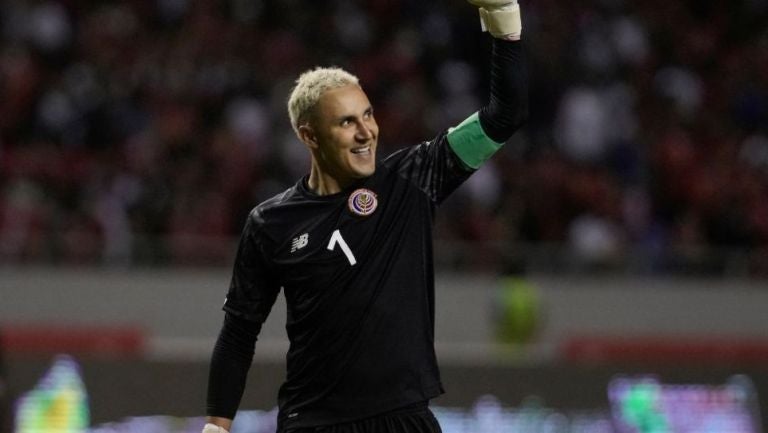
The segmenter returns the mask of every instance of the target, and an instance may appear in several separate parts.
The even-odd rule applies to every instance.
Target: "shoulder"
[[[287,206],[296,202],[299,197],[297,184],[282,192],[256,205],[250,212],[245,225],[254,229],[260,228],[268,224],[275,216],[278,213]]]
[[[401,173],[405,171],[413,170],[430,169],[436,166],[444,166],[444,167],[461,174],[472,173],[476,169],[464,163],[461,157],[456,153],[449,139],[451,130],[444,130],[428,141],[424,141],[416,145],[405,147],[394,152],[383,160],[383,165],[394,171]]]
[[[401,164],[409,162],[414,159],[424,158],[430,150],[443,146],[447,143],[446,137],[447,131],[443,131],[430,140],[421,142],[417,144],[406,146],[395,151],[389,155],[383,160],[382,165],[389,167],[395,167]]]

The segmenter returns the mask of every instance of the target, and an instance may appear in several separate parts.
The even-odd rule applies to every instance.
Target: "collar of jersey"
[[[297,186],[297,190],[304,196],[315,200],[334,201],[341,197],[346,197],[353,191],[361,187],[370,177],[359,179],[354,182],[347,187],[336,193],[325,195],[319,195],[311,190],[308,185],[308,181],[309,175],[306,175],[300,179]]]

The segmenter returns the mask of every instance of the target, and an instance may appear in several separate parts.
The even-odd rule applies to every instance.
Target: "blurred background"
[[[543,420],[516,431],[591,432],[760,432],[766,421],[768,394],[768,119],[768,0],[643,1],[589,0],[578,2],[542,0],[523,3],[524,36],[530,80],[531,120],[440,209],[435,232],[438,300],[437,346],[448,393],[436,401],[447,431],[507,431],[509,416]],[[31,390],[51,384],[49,368],[64,362],[64,382],[82,391],[92,427],[136,417],[164,416],[161,427],[122,427],[125,431],[156,432],[194,431],[203,412],[208,357],[223,316],[221,312],[237,238],[250,208],[288,187],[308,171],[308,154],[290,130],[285,102],[296,76],[314,65],[341,65],[359,76],[373,104],[381,130],[380,155],[423,141],[464,119],[487,101],[490,37],[480,32],[476,10],[464,1],[384,0],[79,1],[3,0],[0,11],[0,431],[16,431]],[[284,374],[285,306],[280,299],[261,336],[242,409],[270,411]],[[272,418],[245,414],[241,433]]]

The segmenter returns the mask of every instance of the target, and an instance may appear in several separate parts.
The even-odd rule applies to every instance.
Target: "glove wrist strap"
[[[482,8],[479,9],[483,31],[488,31],[493,37],[500,38],[511,40],[519,40],[522,32],[522,26],[520,8],[518,4],[511,4],[502,8],[496,8],[492,9]]]

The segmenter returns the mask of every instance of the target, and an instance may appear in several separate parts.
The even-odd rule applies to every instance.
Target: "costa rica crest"
[[[372,191],[364,188],[360,188],[351,193],[348,199],[348,208],[353,213],[360,216],[370,216],[376,209],[378,204],[377,195]]]

